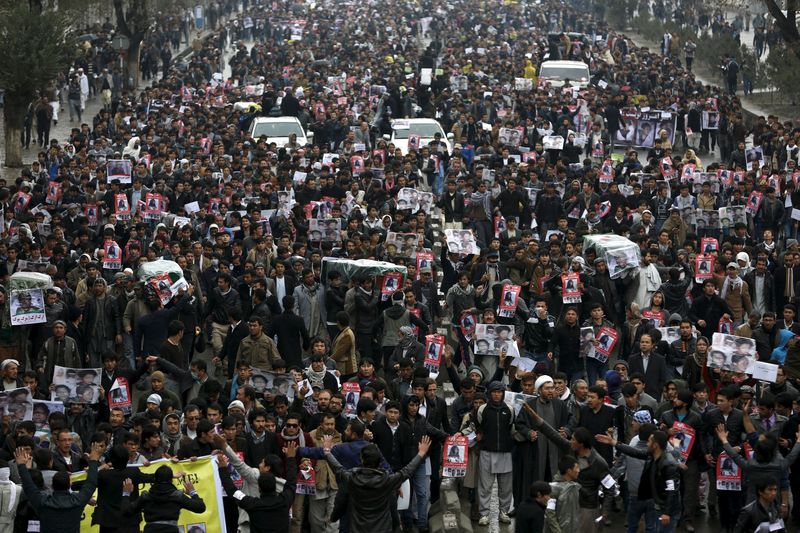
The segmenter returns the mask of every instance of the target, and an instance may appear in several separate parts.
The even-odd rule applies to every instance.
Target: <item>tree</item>
[[[769,13],[774,19],[777,27],[781,33],[781,35],[787,46],[787,48],[800,58],[800,31],[798,31],[797,14],[798,0],[785,0],[786,14],[784,14],[782,9],[775,0],[763,0]]]
[[[124,76],[126,83],[130,83],[134,88],[138,85],[140,68],[139,58],[141,43],[154,21],[150,14],[148,0],[114,0],[114,9],[117,22],[117,31],[129,39],[129,43],[125,60],[125,69]]]
[[[0,49],[4,51],[0,56],[0,87],[5,88],[4,123],[6,167],[22,167],[21,132],[28,107],[35,100],[38,92],[47,90],[60,73],[68,67],[75,48],[69,41],[70,25],[68,18],[61,13],[31,9],[24,2],[0,13]]]

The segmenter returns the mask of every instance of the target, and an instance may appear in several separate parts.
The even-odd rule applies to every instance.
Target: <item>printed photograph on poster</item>
[[[564,276],[561,277],[562,285],[562,297],[563,303],[577,303],[581,302],[581,295],[579,285],[579,274],[576,272],[571,272]]]
[[[51,401],[60,401],[64,403],[81,403],[94,404],[98,402],[99,398],[99,390],[101,383],[101,368],[92,368],[80,369],[57,366],[55,365],[52,384],[56,386],[51,395]]]
[[[636,249],[632,248],[623,248],[606,251],[606,263],[612,279],[616,279],[628,271],[638,269],[639,265],[639,256]]]
[[[603,362],[607,361],[617,343],[619,335],[617,331],[613,328],[602,326],[596,337],[597,343],[595,346],[594,355],[595,358]]]
[[[690,425],[680,422],[674,422],[672,428],[677,431],[671,440],[674,447],[680,452],[680,462],[685,464],[688,459],[696,437],[695,429]]]
[[[468,464],[468,454],[469,440],[467,436],[458,434],[446,437],[442,449],[443,454],[442,461],[442,477],[465,477]]]
[[[475,333],[477,321],[477,318],[475,314],[464,314],[461,319],[460,326],[462,333],[467,341],[469,342]]]
[[[718,251],[719,246],[718,239],[711,237],[703,237],[701,240],[701,254],[709,254],[713,252]]]
[[[507,284],[502,286],[501,301],[498,310],[498,315],[504,317],[513,317],[515,314],[517,309],[518,301],[521,290],[521,286]]]
[[[480,254],[480,248],[472,231],[473,230],[467,230],[445,229],[445,235],[449,252],[453,253],[466,254],[464,255],[472,254],[476,255]]]
[[[414,212],[418,211],[420,206],[419,199],[419,194],[417,190],[409,187],[404,187],[399,190],[397,194],[397,210],[410,210]]]
[[[356,407],[360,397],[360,387],[359,383],[351,382],[344,382],[342,385],[342,393],[345,400],[343,412],[346,417],[353,418],[357,415],[357,411]]]
[[[42,289],[15,289],[11,291],[10,306],[10,318],[12,326],[34,324],[46,322],[46,317],[43,293]]]
[[[9,418],[9,423],[12,423],[24,420],[32,420],[33,414],[33,399],[30,391],[27,387],[22,387],[0,392],[0,412]]]
[[[341,219],[309,219],[309,240],[312,242],[336,242],[341,240]]]
[[[384,276],[381,287],[381,293],[384,301],[388,298],[401,287],[403,275],[399,272],[387,272]]]
[[[756,361],[756,345],[754,340],[750,338],[727,334],[719,333],[714,333],[709,355],[707,359],[707,366],[711,368],[725,370],[738,373],[743,373],[752,374]]]
[[[592,327],[582,327],[580,330],[580,336],[579,355],[581,358],[585,358],[589,357],[594,358],[595,346],[595,335]]]
[[[536,398],[536,396],[510,391],[505,391],[504,396],[504,402],[510,409],[514,411],[516,417],[519,415],[525,403],[532,403]]]
[[[636,137],[635,146],[650,148],[653,146],[656,137],[657,123],[652,121],[640,120],[639,119],[636,130]]]
[[[155,275],[150,278],[148,282],[155,290],[164,306],[173,298],[173,294],[171,290],[172,283],[168,273],[164,272]]]
[[[129,220],[131,213],[130,205],[126,194],[116,194],[114,198],[115,206],[115,212],[117,216],[121,220]]]
[[[415,233],[408,233],[388,232],[386,238],[385,245],[388,250],[390,246],[394,246],[398,256],[405,257],[411,257],[418,246],[419,235]]]
[[[478,355],[484,355],[499,356],[504,350],[507,356],[519,357],[519,353],[517,345],[514,339],[514,332],[511,326],[507,325],[489,324],[477,324],[475,332],[475,353]]]
[[[107,181],[109,184],[118,179],[120,184],[130,184],[132,180],[132,164],[130,160],[118,160],[110,159],[106,161]]]
[[[724,450],[718,457],[716,463],[716,486],[717,490],[728,491],[741,491],[742,472],[738,465]]]
[[[418,192],[418,209],[414,212],[421,212],[430,213],[431,210],[434,204],[434,196],[432,192]]]
[[[759,169],[765,165],[764,155],[762,146],[754,146],[745,150],[746,168],[747,171],[751,171]]]
[[[695,277],[697,281],[713,278],[715,259],[713,255],[697,255],[695,258]]]
[[[119,245],[114,241],[105,241],[104,246],[103,269],[118,270],[122,268],[122,251]]]
[[[294,400],[296,391],[293,385],[295,382],[292,374],[278,374],[261,370],[256,368],[251,369],[250,385],[260,394],[267,393],[273,396],[286,395],[290,402]]]
[[[425,338],[425,357],[422,365],[430,372],[433,374],[438,374],[444,352],[445,340],[444,336],[440,335],[427,335]]]
[[[745,209],[746,213],[754,217],[757,213],[761,204],[763,197],[763,193],[756,191],[752,191],[749,196],[747,202]]]
[[[719,126],[719,121],[720,119],[719,112],[715,111],[703,111],[702,116],[702,128],[706,130],[717,130]]]

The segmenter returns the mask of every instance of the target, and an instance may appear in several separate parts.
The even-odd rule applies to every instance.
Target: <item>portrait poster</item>
[[[10,318],[12,326],[28,325],[42,323],[46,323],[46,317],[43,293],[42,289],[15,289],[11,291],[10,308]]]
[[[442,464],[442,476],[446,478],[452,478],[465,477],[468,464],[468,437],[460,434],[446,437],[444,442]]]
[[[51,401],[60,401],[64,403],[77,403],[96,404],[99,400],[99,391],[101,383],[101,368],[72,368],[55,366],[52,383],[55,387],[51,393]]]

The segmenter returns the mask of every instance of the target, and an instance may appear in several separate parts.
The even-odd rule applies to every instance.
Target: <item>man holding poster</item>
[[[442,465],[443,469],[443,477],[464,477],[466,474],[468,458],[467,447],[468,449],[468,438],[463,435],[448,436],[445,440],[444,447],[443,461]]]
[[[685,390],[680,390],[672,402],[672,410],[665,412],[659,421],[661,429],[668,432],[675,442],[673,444],[681,453],[681,462],[687,467],[680,471],[683,490],[683,504],[682,523],[687,531],[694,531],[693,518],[699,502],[700,469],[705,463],[702,439],[698,438],[704,427],[700,414],[691,409],[694,400],[692,392]]]

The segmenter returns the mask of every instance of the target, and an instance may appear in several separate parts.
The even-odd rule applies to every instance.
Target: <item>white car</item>
[[[541,65],[538,77],[540,83],[547,83],[556,88],[563,87],[568,79],[570,86],[582,88],[589,86],[590,76],[589,68],[587,64],[579,61],[544,61]]]
[[[433,119],[421,118],[414,119],[403,119],[393,120],[391,124],[392,128],[392,134],[389,140],[393,143],[395,147],[400,149],[403,155],[408,154],[408,143],[409,135],[419,135],[419,150],[434,140],[434,135],[438,132],[441,136],[441,142],[446,144],[447,153],[451,154],[453,149],[452,140],[452,133],[446,134],[439,122]]]
[[[297,142],[301,147],[311,143],[313,139],[313,132],[306,133],[297,117],[285,116],[282,117],[258,117],[253,120],[250,127],[250,133],[253,139],[257,140],[261,137],[266,136],[268,144],[274,142],[279,148],[284,146],[289,143],[289,137],[293,132],[297,137]]]

